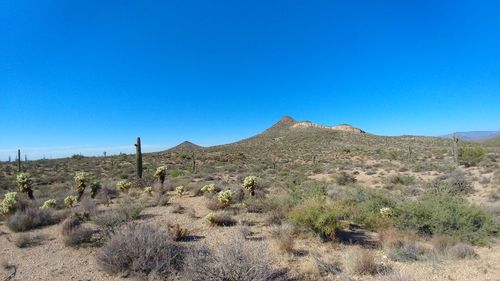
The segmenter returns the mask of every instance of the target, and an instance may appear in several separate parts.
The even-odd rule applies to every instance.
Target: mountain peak
[[[193,143],[189,141],[185,141],[170,149],[171,150],[194,150],[198,149],[203,148],[203,147]]]
[[[289,128],[298,123],[296,120],[289,116],[283,116],[277,123],[273,125],[270,129],[282,129]]]

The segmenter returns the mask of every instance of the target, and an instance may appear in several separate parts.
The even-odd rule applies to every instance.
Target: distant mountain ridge
[[[286,129],[291,129],[310,128],[310,127],[330,130],[341,131],[356,133],[365,133],[364,131],[348,124],[342,124],[334,126],[326,126],[311,122],[312,121],[298,121],[289,116],[283,116],[280,121],[275,124],[270,128],[265,131],[272,131]]]
[[[470,131],[468,132],[456,132],[460,139],[466,141],[483,141],[495,138],[496,137],[500,136],[500,131]],[[454,133],[450,134],[449,134],[441,136],[443,138],[452,138],[454,134]]]

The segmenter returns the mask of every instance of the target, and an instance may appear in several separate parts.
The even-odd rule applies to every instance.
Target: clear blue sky
[[[459,131],[500,129],[500,1],[295,1],[291,0],[275,1],[112,1],[68,0],[54,1],[0,0],[0,159],[5,159],[20,147],[32,158],[70,155],[74,153],[95,154],[105,150],[109,152],[132,151],[135,137],[140,135],[147,151],[164,149],[184,140],[206,145],[227,143],[256,134],[274,123],[283,115],[290,115],[300,120],[306,119],[327,125],[349,123],[376,134],[391,135],[409,134],[436,135]]]

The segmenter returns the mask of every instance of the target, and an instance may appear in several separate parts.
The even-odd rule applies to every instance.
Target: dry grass
[[[273,243],[277,248],[280,252],[285,253],[289,253],[287,254],[293,253],[295,242],[294,234],[295,230],[293,225],[289,224],[284,224],[277,226],[273,227],[271,231],[271,236]]]
[[[173,240],[162,230],[149,224],[132,224],[126,226],[114,234],[99,251],[97,255],[97,262],[98,266],[108,273],[115,274],[125,272],[129,272],[139,276],[145,276],[149,275],[158,276],[164,278],[181,270],[184,257],[184,250],[175,244]]]
[[[272,269],[272,262],[270,259],[270,254],[265,246],[261,245],[246,243],[244,239],[238,237],[222,242],[213,249],[205,247],[192,251],[188,256],[185,267],[185,278],[188,280],[199,281],[210,280],[217,281],[234,280],[243,281],[266,280],[278,280],[281,275]]]
[[[52,225],[58,223],[62,219],[61,215],[57,213],[51,209],[41,209],[35,206],[30,206],[23,209],[17,210],[14,215],[9,218],[7,225],[12,231],[17,232],[21,232],[45,226]]]

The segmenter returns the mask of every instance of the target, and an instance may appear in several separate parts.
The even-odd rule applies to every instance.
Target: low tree
[[[483,160],[485,153],[484,149],[480,146],[476,146],[472,147],[464,147],[460,148],[459,153],[459,158],[460,164],[464,165],[467,167],[475,166],[476,165]]]

